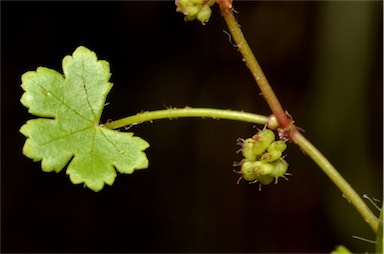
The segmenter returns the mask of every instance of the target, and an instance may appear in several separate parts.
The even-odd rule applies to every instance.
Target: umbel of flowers
[[[277,183],[280,176],[286,179],[288,164],[282,156],[287,146],[285,142],[281,140],[275,141],[275,136],[274,132],[268,129],[261,130],[251,138],[244,139],[240,139],[241,151],[244,157],[238,165],[242,168],[238,173],[242,175],[237,182],[243,179],[252,183],[259,182],[261,189],[261,185],[267,185],[273,182]]]

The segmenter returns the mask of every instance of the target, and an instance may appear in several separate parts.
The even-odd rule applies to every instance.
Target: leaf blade
[[[111,75],[108,61],[98,60],[95,53],[81,46],[76,49],[72,55],[63,58],[63,68],[64,76],[57,72],[48,68],[40,67],[36,70],[25,73],[22,77],[22,88],[24,92],[20,100],[30,113],[43,118],[29,120],[20,128],[20,132],[27,138],[23,148],[23,154],[35,161],[41,161],[42,170],[48,172],[54,171],[59,172],[68,164],[67,173],[74,184],[84,183],[87,187],[95,191],[100,191],[105,184],[112,185],[116,177],[116,170],[122,173],[131,174],[135,170],[148,168],[148,160],[144,152],[149,146],[146,141],[129,133],[124,133],[108,129],[99,124],[106,97],[113,85],[108,81]]]

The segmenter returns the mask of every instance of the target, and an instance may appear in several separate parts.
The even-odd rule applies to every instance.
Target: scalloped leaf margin
[[[27,138],[23,148],[23,154],[35,161],[41,161],[42,170],[46,172],[59,172],[68,164],[66,172],[74,184],[84,183],[87,187],[96,192],[101,190],[105,184],[112,185],[116,177],[116,170],[125,174],[131,174],[135,170],[148,168],[148,160],[144,151],[150,145],[144,140],[130,132],[121,132],[105,128],[99,123],[106,98],[112,86],[109,80],[111,76],[109,62],[98,60],[95,53],[80,45],[72,55],[64,57],[62,64],[64,76],[52,69],[40,67],[35,71],[29,71],[22,75],[22,82],[21,86],[24,91],[20,101],[27,108],[29,113],[39,117],[28,121],[20,128],[20,132]]]

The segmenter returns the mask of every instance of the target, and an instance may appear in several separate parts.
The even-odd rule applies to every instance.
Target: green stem
[[[339,173],[325,157],[302,135],[298,132],[295,132],[294,135],[291,135],[291,140],[297,144],[306,154],[312,158],[315,162],[328,176],[339,189],[343,192],[343,196],[354,206],[373,230],[376,234],[378,230],[379,221],[378,219],[367,206],[365,203],[352,187],[350,185]]]
[[[268,117],[260,115],[249,113],[237,111],[217,109],[203,108],[191,108],[187,107],[185,108],[174,108],[141,113],[104,124],[104,126],[111,129],[115,129],[130,125],[158,119],[170,119],[182,117],[199,117],[204,118],[204,117],[216,119],[224,119],[231,120],[240,121],[264,125],[268,122]]]
[[[205,118],[234,120],[264,125],[268,122],[268,117],[260,115],[238,111],[204,108],[187,108],[174,108],[140,113],[135,115],[124,118],[104,124],[105,128],[115,129],[134,124],[151,121],[159,119],[172,119],[182,117],[198,117]],[[376,233],[378,229],[378,218],[373,214],[360,197],[342,176],[337,171],[325,157],[303,136],[296,130],[291,136],[291,140],[301,147],[302,150],[315,161],[318,165],[344,194],[348,201],[354,205],[358,211]]]

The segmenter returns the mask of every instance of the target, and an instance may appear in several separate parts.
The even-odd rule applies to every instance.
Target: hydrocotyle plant
[[[159,119],[186,117],[202,117],[216,119],[225,119],[253,123],[265,126],[263,130],[241,141],[241,151],[244,157],[237,165],[241,167],[239,180],[243,179],[252,183],[258,182],[260,186],[278,182],[279,177],[287,178],[288,163],[283,156],[288,141],[297,144],[328,176],[356,208],[375,233],[382,227],[382,221],[375,216],[362,199],[324,156],[300,133],[300,129],[295,125],[292,117],[281,105],[250,48],[234,16],[234,9],[230,0],[176,0],[177,11],[182,12],[187,21],[196,19],[205,24],[210,18],[212,6],[217,2],[234,41],[245,62],[261,91],[272,112],[271,117],[238,111],[204,108],[175,108],[142,113],[106,123],[100,123],[100,119],[105,102],[112,85],[109,81],[111,75],[108,62],[98,59],[95,53],[82,46],[78,47],[71,56],[65,56],[62,63],[63,74],[51,69],[40,67],[36,70],[25,73],[22,77],[22,88],[24,92],[20,102],[29,109],[29,113],[39,117],[28,121],[21,127],[20,132],[27,138],[23,148],[23,154],[35,161],[40,161],[44,172],[59,172],[68,164],[66,171],[74,185],[82,183],[93,191],[100,191],[105,184],[112,185],[116,177],[116,171],[127,174],[148,167],[148,160],[144,152],[149,146],[148,142],[130,132],[122,132],[115,129],[139,123]],[[382,234],[378,234],[377,247],[380,251],[382,241]],[[277,132],[278,139],[273,131]]]

